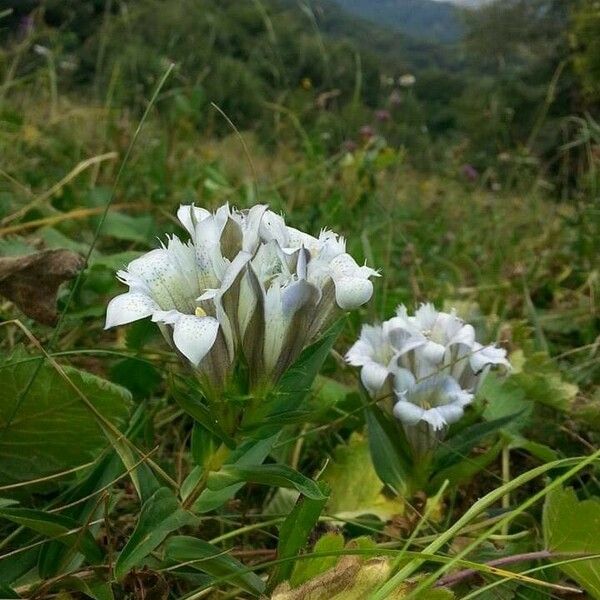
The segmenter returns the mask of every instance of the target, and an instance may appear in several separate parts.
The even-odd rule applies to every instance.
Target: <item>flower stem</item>
[[[211,472],[219,470],[223,465],[231,452],[223,443],[211,457],[201,477],[187,496],[182,502],[182,506],[185,510],[191,508],[204,490]]]

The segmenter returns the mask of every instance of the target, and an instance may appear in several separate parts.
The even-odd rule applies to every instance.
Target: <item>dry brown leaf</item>
[[[85,264],[84,258],[78,254],[68,250],[47,250],[41,252],[15,257],[0,257],[0,294],[12,302],[27,316],[40,323],[51,326],[55,325],[58,317],[56,307],[56,297],[59,286],[64,282],[76,276]]]

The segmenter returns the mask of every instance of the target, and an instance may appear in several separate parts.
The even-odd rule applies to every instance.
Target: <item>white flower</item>
[[[378,274],[368,267],[360,267],[345,250],[345,240],[332,232],[323,230],[317,238],[286,225],[282,217],[268,210],[263,216],[260,226],[261,244],[249,264],[249,274],[242,283],[240,295],[244,300],[240,305],[240,330],[245,350],[254,371],[262,370],[275,381],[298,356],[301,351],[333,317],[338,309],[349,310],[359,307],[372,297],[373,287],[369,278]],[[264,341],[261,352],[256,347],[256,339]]]
[[[412,368],[417,379],[422,379],[442,372],[452,375],[463,388],[477,390],[481,384],[485,376],[492,366],[503,366],[509,370],[510,366],[504,350],[493,345],[483,346],[475,340],[475,329],[457,316],[454,311],[448,313],[436,311],[432,304],[423,304],[416,312],[414,316],[409,316],[404,306],[398,307],[394,329],[390,335],[392,344],[399,353],[401,366]]]
[[[419,383],[405,375],[405,379],[401,388],[396,390],[398,401],[395,405],[393,411],[394,415],[406,426],[414,426],[422,421],[428,424],[433,431],[443,430],[463,416],[464,407],[471,403],[474,395],[462,389],[455,379],[449,376],[433,376]]]
[[[415,458],[422,458],[430,455],[444,438],[449,425],[460,420],[464,413],[464,407],[471,403],[473,395],[461,388],[453,377],[446,375],[436,375],[418,383],[410,380],[410,375],[404,373],[404,382],[400,389],[396,390],[398,401],[395,405],[393,411],[394,416],[400,421]]]
[[[215,279],[215,273],[200,269],[196,260],[194,247],[190,244],[184,244],[176,237],[171,237],[166,247],[154,250],[131,262],[126,269],[118,272],[119,279],[130,287],[129,291],[112,299],[107,307],[106,328],[122,325],[150,316],[157,322],[170,325],[173,331],[173,341],[178,350],[194,364],[198,364],[213,346],[219,329],[219,323],[214,316],[208,316],[196,300],[202,290],[202,281]]]
[[[399,365],[399,354],[396,348],[392,345],[391,335],[397,325],[395,318],[378,325],[364,325],[361,330],[360,337],[348,351],[345,358],[349,364],[361,367],[361,381],[372,396],[376,396],[384,387],[391,375],[402,379],[404,374]],[[416,344],[422,342],[415,340]]]
[[[353,258],[345,252],[345,240],[332,231],[323,230],[317,238],[286,225],[282,217],[268,210],[262,219],[260,231],[264,241],[275,241],[285,254],[292,255],[302,248],[308,251],[306,280],[316,286],[322,294],[330,282],[334,286],[336,304],[344,310],[353,310],[367,302],[372,297],[373,287],[369,277],[378,276],[378,272],[366,266],[359,266]]]
[[[282,217],[259,205],[247,210],[237,211],[225,205],[213,212],[192,205],[180,207],[177,214],[183,226],[191,236],[191,243],[184,244],[175,236],[169,239],[167,246],[150,252],[129,264],[117,277],[131,289],[110,301],[107,311],[106,328],[116,326],[149,316],[158,323],[167,340],[214,383],[223,381],[239,354],[243,352],[255,382],[266,379],[275,382],[328,322],[338,309],[346,310],[358,307],[370,299],[373,289],[369,278],[378,274],[366,266],[361,267],[346,253],[344,240],[332,232],[324,231],[316,238],[286,225]]]
[[[442,439],[449,425],[463,417],[464,407],[470,403],[487,372],[494,366],[510,367],[504,350],[493,345],[484,346],[476,341],[473,327],[458,318],[454,312],[448,313],[436,311],[432,304],[423,304],[414,315],[409,315],[404,305],[398,308],[396,316],[380,325],[363,325],[359,339],[346,354],[346,359],[352,366],[361,366],[361,381],[372,397],[380,399],[393,389],[396,399],[392,412],[400,421],[415,455],[422,455],[431,451]]]

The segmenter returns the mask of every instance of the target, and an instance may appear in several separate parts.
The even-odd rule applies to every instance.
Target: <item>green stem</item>
[[[214,471],[218,471],[223,465],[229,456],[231,451],[223,444],[222,444],[212,456],[200,479],[195,485],[182,503],[182,507],[185,509],[190,509],[205,489],[210,473]]]

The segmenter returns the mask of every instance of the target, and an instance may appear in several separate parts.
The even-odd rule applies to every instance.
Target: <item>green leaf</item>
[[[76,590],[93,599],[94,600],[114,600],[114,596],[110,582],[101,581],[99,578],[89,579],[85,579],[73,576],[74,577],[66,577],[61,579],[58,585],[65,589],[72,591]]]
[[[346,400],[347,396],[355,392],[355,388],[341,383],[326,376],[318,375],[313,384],[310,396],[310,409],[313,414],[323,415]]]
[[[290,582],[291,587],[295,588],[312,579],[332,568],[336,565],[340,558],[339,556],[326,556],[313,558],[300,561],[296,564]],[[340,551],[344,549],[344,538],[342,534],[335,532],[331,532],[322,536],[315,544],[313,550],[314,553],[324,553]]]
[[[570,408],[578,392],[577,386],[564,380],[560,371],[550,357],[544,352],[537,352],[527,356],[511,358],[511,362],[517,363],[520,357],[523,363],[518,366],[516,372],[512,374],[508,381],[522,389],[527,400],[531,400],[548,406],[557,410],[565,411]]]
[[[204,468],[214,454],[218,449],[221,441],[202,425],[197,422],[193,425],[191,444],[191,451],[195,464]]]
[[[489,402],[483,413],[483,418],[489,422],[519,413],[519,417],[512,421],[506,429],[515,434],[527,426],[534,407],[533,401],[527,400],[525,392],[513,377],[504,379],[491,372],[485,379],[479,394]]]
[[[508,433],[506,435],[509,440],[509,449],[522,449],[528,452],[533,456],[544,462],[551,462],[557,460],[559,457],[559,453],[548,446],[528,439],[521,436]]]
[[[269,453],[278,436],[276,435],[266,439],[256,440],[251,439],[244,442],[237,448],[233,451],[225,463],[225,465],[242,465],[246,466],[259,465],[265,460]],[[216,509],[235,496],[235,495],[244,485],[244,481],[216,491],[209,489],[205,489],[191,509],[196,513],[204,513]]]
[[[401,446],[402,435],[395,425],[376,405],[370,405],[365,409],[368,432],[369,446],[374,467],[380,480],[398,493],[404,492],[410,477],[411,465],[406,449]]]
[[[173,394],[176,401],[183,410],[221,441],[230,449],[235,448],[235,442],[222,428],[206,406],[199,401],[191,398],[185,391],[179,390],[176,386],[172,386]]]
[[[384,521],[389,520],[393,515],[404,514],[404,503],[398,499],[389,499],[382,493],[383,485],[374,468],[371,458],[367,439],[358,433],[353,433],[347,443],[339,446],[334,450],[332,460],[328,465],[323,475],[323,479],[328,483],[331,489],[330,498],[328,504],[328,513],[343,519],[352,519],[365,514],[375,515]],[[360,473],[360,485],[357,485],[357,473]]]
[[[437,471],[446,469],[466,458],[468,459],[467,455],[478,442],[487,436],[500,430],[520,418],[523,414],[523,410],[486,422],[478,423],[460,431],[460,433],[444,442],[436,454],[434,461],[433,471]]]
[[[428,492],[435,495],[445,480],[449,481],[451,486],[455,487],[465,482],[467,482],[493,462],[499,454],[505,443],[501,440],[494,445],[481,455],[469,458],[440,471],[435,474],[428,485]]]
[[[319,482],[318,487],[323,495],[323,499],[311,499],[301,495],[295,506],[283,523],[279,532],[279,541],[277,551],[278,559],[295,557],[305,545],[310,534],[315,526],[322,511],[327,501],[328,489],[325,483]],[[271,588],[290,577],[295,563],[290,561],[277,565],[274,570],[269,581],[269,587]]]
[[[165,557],[169,560],[178,563],[186,563],[190,561],[199,561],[188,565],[194,568],[217,578],[227,577],[229,582],[254,595],[259,596],[264,590],[265,584],[257,575],[251,572],[236,574],[241,571],[245,571],[246,567],[242,563],[223,552],[223,550],[203,540],[186,536],[175,536],[167,541],[165,548]]]
[[[558,488],[548,494],[544,505],[543,516],[543,528],[546,548],[553,552],[600,554],[600,499],[596,498],[587,500],[579,501],[573,488],[562,489]],[[600,559],[594,559],[559,565],[560,569],[588,592],[594,599],[600,599]]]
[[[344,320],[339,320],[327,330],[327,332],[316,342],[304,350],[296,361],[284,374],[281,379],[278,386],[278,393],[291,399],[297,403],[307,394],[311,387],[323,364],[341,332],[344,326]]]
[[[146,556],[162,543],[168,534],[186,525],[196,523],[197,519],[190,513],[181,508],[177,499],[171,490],[167,488],[160,488],[143,504],[136,528],[118,557],[115,566],[115,575],[119,580],[133,568],[141,566]]]
[[[136,399],[142,399],[149,398],[162,381],[161,375],[155,367],[147,362],[140,361],[133,358],[126,358],[115,363],[110,370],[110,377],[112,381],[128,389]]]
[[[65,516],[52,513],[46,513],[39,510],[20,508],[2,508],[0,512],[0,517],[22,526],[26,527],[51,539],[55,539],[65,546],[82,553],[91,564],[100,564],[103,560],[103,553],[88,529],[82,528],[81,524],[74,520]]]
[[[155,224],[152,215],[146,215],[135,217],[115,211],[111,211],[105,216],[102,227],[102,235],[111,237],[122,240],[139,242],[146,245],[154,232]],[[93,221],[98,222],[98,219],[94,218]]]
[[[217,472],[211,473],[208,478],[208,489],[219,490],[240,482],[254,483],[278,487],[293,488],[309,498],[316,500],[327,499],[316,482],[306,477],[297,471],[286,465],[276,464],[268,464],[266,465],[247,466],[239,465],[226,465]]]
[[[91,460],[97,456],[99,451],[108,445],[107,440],[94,415],[64,378],[60,376],[52,366],[46,363],[41,367],[28,392],[20,401],[38,365],[38,360],[23,361],[21,355],[0,365],[0,388],[3,392],[0,407],[0,485],[34,479],[74,467]],[[127,390],[89,373],[69,367],[63,367],[67,375],[98,411],[118,427],[125,423],[129,412],[130,395]],[[26,452],[14,450],[19,448],[27,448]]]

